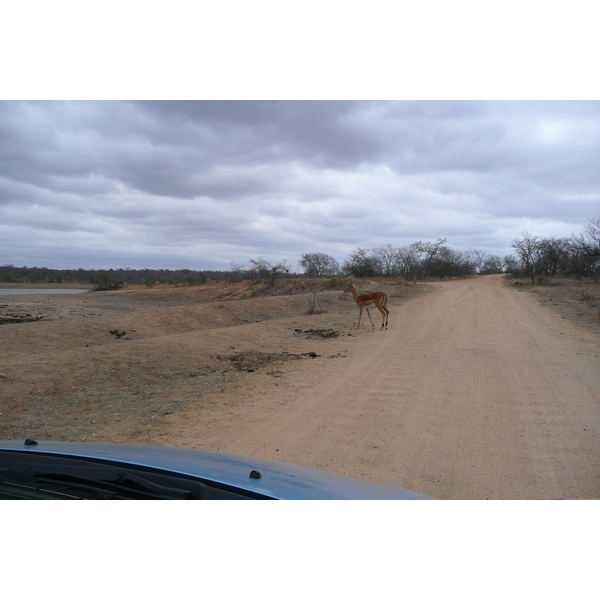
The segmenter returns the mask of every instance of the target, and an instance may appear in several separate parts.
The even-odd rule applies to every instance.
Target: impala
[[[353,298],[359,308],[359,318],[357,327],[359,329],[362,315],[363,308],[365,308],[374,330],[374,324],[369,312],[369,308],[371,305],[375,305],[382,315],[382,325],[381,329],[387,329],[388,325],[388,321],[389,311],[386,306],[387,300],[387,294],[382,292],[378,292],[363,294],[359,296],[355,287],[351,282],[344,290],[344,293],[352,293]]]

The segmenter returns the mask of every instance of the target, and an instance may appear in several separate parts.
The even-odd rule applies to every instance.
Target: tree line
[[[563,239],[535,236],[527,231],[511,242],[516,255],[499,256],[479,251],[458,251],[448,246],[446,238],[425,242],[420,241],[398,248],[390,244],[371,248],[358,248],[341,264],[333,257],[324,253],[314,252],[302,254],[298,264],[303,273],[297,272],[287,261],[271,262],[262,258],[250,259],[248,268],[233,261],[228,271],[178,269],[137,269],[127,268],[100,270],[78,268],[62,270],[39,267],[18,267],[11,265],[0,266],[0,282],[35,283],[74,283],[94,285],[96,289],[116,289],[124,285],[181,284],[197,284],[212,280],[224,280],[259,279],[273,284],[278,277],[334,277],[338,276],[367,277],[400,277],[412,281],[421,279],[462,277],[478,274],[510,273],[518,277],[529,277],[535,282],[556,275],[599,278],[600,272],[600,217],[589,221],[582,233]]]
[[[182,283],[195,284],[205,282],[209,279],[225,278],[221,271],[197,271],[186,269],[175,270],[161,269],[134,269],[130,268],[108,269],[53,269],[42,267],[16,267],[12,265],[2,265],[0,269],[0,282],[9,283],[44,283],[57,284],[66,283],[88,285],[93,285],[98,289],[117,289],[125,285],[150,285],[156,283]]]
[[[590,277],[597,279],[600,275],[600,217],[589,220],[583,231],[568,238],[562,238],[535,236],[528,231],[522,232],[520,237],[511,241],[515,254],[502,257],[476,250],[468,251],[458,251],[448,247],[446,238],[431,242],[417,242],[401,247],[395,247],[390,244],[369,249],[359,248],[340,266],[334,258],[320,253],[304,254],[299,262],[307,275],[320,276],[341,274],[359,277],[388,276],[400,276],[408,280],[439,278],[462,277],[477,274],[509,273],[516,277],[529,277],[534,282],[559,275],[579,278]]]
[[[446,245],[447,239],[443,238],[433,242],[417,242],[401,247],[395,247],[390,244],[372,248],[357,248],[342,265],[330,256],[320,253],[303,254],[300,263],[306,275],[313,276],[343,275],[357,277],[396,276],[411,280],[427,278],[444,278],[468,276],[477,273],[502,273],[505,269],[505,260],[498,256],[478,251],[457,251]]]
[[[510,270],[513,275],[530,278],[533,283],[557,276],[572,277],[579,279],[590,277],[597,280],[600,275],[600,217],[589,220],[583,231],[568,238],[543,237],[534,235],[528,231],[522,232],[520,237],[513,240],[512,246],[516,254],[517,262]]]
[[[465,276],[476,273],[498,273],[504,270],[505,262],[498,257],[476,251],[460,252],[452,249],[446,245],[446,239],[441,239],[436,242],[418,242],[402,248],[395,248],[391,245],[367,249],[358,247],[341,266],[336,259],[326,254],[317,252],[302,254],[298,264],[303,272],[298,272],[286,260],[271,262],[263,258],[250,259],[248,269],[241,264],[232,262],[228,271],[209,271],[125,268],[104,270],[76,269],[59,270],[41,267],[18,267],[11,265],[0,266],[0,282],[39,283],[67,283],[92,284],[97,289],[117,289],[125,285],[149,285],[157,283],[176,284],[197,284],[210,280],[224,280],[259,279],[273,285],[276,279],[286,277],[325,277],[348,276],[358,277],[397,276],[412,280],[428,277],[440,278]]]

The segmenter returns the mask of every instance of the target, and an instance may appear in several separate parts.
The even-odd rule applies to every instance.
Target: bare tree
[[[416,250],[422,254],[426,254],[425,266],[425,270],[427,275],[431,275],[431,270],[432,262],[435,256],[440,252],[444,245],[447,241],[447,238],[441,238],[436,242],[415,242],[414,245]]]
[[[517,275],[518,268],[519,266],[519,262],[517,258],[513,255],[505,255],[502,259],[502,268],[505,272],[510,273]]]
[[[558,239],[553,237],[541,238],[539,242],[540,246],[541,258],[542,264],[540,265],[546,275],[553,277],[557,274],[560,265],[563,264],[568,252],[568,240],[564,239]]]
[[[397,250],[397,268],[402,275],[407,279],[414,280],[416,277],[419,264],[419,260],[421,253],[417,248],[417,242],[408,246],[402,247]]]
[[[375,248],[373,250],[374,255],[378,257],[382,272],[382,273],[388,277],[393,274],[397,267],[398,261],[398,250],[394,248],[391,244],[387,244],[387,245]]]
[[[589,239],[591,243],[597,247],[600,251],[600,216],[594,219],[590,219],[586,225],[584,230],[586,235]]]
[[[496,255],[487,255],[486,259],[480,271],[481,273],[488,274],[497,274],[503,272],[503,260],[500,256]]]
[[[521,238],[513,240],[512,246],[515,250],[521,262],[521,265],[526,275],[531,278],[533,284],[537,278],[540,283],[543,276],[542,246],[540,238],[532,235],[529,231],[525,230],[521,234]]]
[[[578,279],[587,275],[593,275],[595,271],[595,267],[600,253],[595,257],[593,247],[590,243],[590,239],[581,234],[579,235],[572,235],[569,241],[569,271]]]
[[[471,250],[466,253],[472,263],[474,268],[477,273],[482,273],[487,260],[488,260],[489,255],[483,251],[475,250]]]
[[[251,270],[257,273],[258,277],[261,279],[266,279],[272,287],[273,286],[277,278],[283,275],[289,275],[290,267],[285,260],[282,261],[274,265],[262,258],[256,259],[257,260],[251,259],[250,261],[254,266]]]
[[[346,274],[350,274],[356,277],[368,277],[378,275],[380,272],[380,262],[378,256],[371,250],[358,248],[348,259],[344,264],[343,270]]]
[[[337,274],[339,270],[339,262],[334,258],[326,254],[317,252],[315,253],[310,253],[302,254],[299,264],[304,270],[305,275],[312,277],[320,277]]]
[[[232,261],[230,264],[230,272],[229,279],[234,282],[239,280],[241,276],[241,274],[243,270],[243,265]]]
[[[587,266],[590,273],[596,280],[600,274],[600,216],[594,219],[590,219],[585,228],[586,242],[585,247],[585,254],[589,265]]]
[[[532,282],[541,282],[544,277],[554,277],[558,275],[581,277],[586,276],[596,277],[600,270],[600,219],[590,221],[586,228],[585,233],[577,236],[573,235],[569,238],[540,237],[534,236],[528,231],[522,231],[521,238],[513,240],[513,245],[525,275],[531,278]],[[518,269],[512,268],[511,273],[516,274]],[[593,235],[598,235],[598,242],[594,239]]]
[[[434,255],[427,258],[427,271],[430,276],[442,278],[451,277],[462,277],[474,274],[476,269],[474,264],[469,254],[460,251],[454,250],[444,245],[440,245],[438,249]]]

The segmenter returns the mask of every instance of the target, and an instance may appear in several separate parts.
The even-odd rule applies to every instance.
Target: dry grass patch
[[[528,282],[521,282],[520,289],[535,294],[541,303],[548,306],[576,324],[596,333],[600,333],[600,283],[590,280],[579,280],[557,279],[538,284],[532,284]],[[518,282],[512,282],[513,286]]]

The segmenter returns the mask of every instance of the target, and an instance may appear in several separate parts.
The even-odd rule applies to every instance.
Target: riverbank
[[[0,282],[0,289],[38,289],[42,290],[47,289],[82,289],[91,290],[94,286],[93,284],[71,283],[28,283]]]

